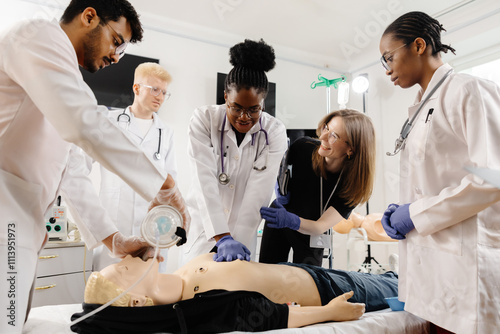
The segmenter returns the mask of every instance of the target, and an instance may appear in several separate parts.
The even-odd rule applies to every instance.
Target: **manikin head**
[[[149,267],[152,261],[154,262],[151,269],[143,280],[124,296],[113,303],[113,306],[135,307],[170,304],[181,300],[183,285],[182,279],[179,276],[170,274],[159,274],[158,269],[159,264],[156,259],[148,259],[148,261],[144,261],[140,258],[128,255],[120,262],[109,266],[98,272],[92,273],[87,282],[84,299],[85,303],[96,304],[104,304],[119,295],[125,290],[140,279]]]

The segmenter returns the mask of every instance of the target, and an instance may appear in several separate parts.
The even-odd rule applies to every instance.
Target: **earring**
[[[347,153],[347,159],[350,160],[351,158],[351,154]]]

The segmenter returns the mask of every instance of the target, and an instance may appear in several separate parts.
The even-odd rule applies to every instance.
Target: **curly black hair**
[[[432,56],[438,56],[440,52],[446,52],[450,51],[455,55],[455,49],[448,45],[443,45],[441,42],[441,31],[446,31],[438,21],[425,13],[417,11],[413,11],[402,15],[387,27],[383,34],[384,35],[392,34],[394,38],[400,40],[409,45],[418,37],[420,37],[425,40],[426,44],[432,46]]]
[[[238,91],[242,88],[248,89],[251,88],[256,88],[258,93],[267,94],[269,87],[268,80],[265,72],[272,70],[275,65],[275,56],[274,49],[269,45],[265,43],[262,39],[258,42],[247,39],[245,41],[237,44],[232,47],[229,52],[230,58],[230,63],[234,66],[227,76],[225,82],[225,91],[232,89]]]
[[[122,17],[124,17],[130,25],[132,32],[130,43],[140,42],[143,37],[143,29],[138,14],[132,5],[126,0],[71,0],[70,4],[68,5],[63,14],[60,21],[66,24],[70,23],[73,19],[81,13],[87,8],[90,7],[95,9],[100,19],[101,19],[100,24],[103,25],[110,21],[117,21]]]

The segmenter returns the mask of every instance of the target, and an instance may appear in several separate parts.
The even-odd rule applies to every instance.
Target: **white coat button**
[[[421,195],[422,194],[422,190],[420,188],[416,187],[415,190],[415,194]]]
[[[235,155],[234,158],[237,162],[239,160],[239,156],[237,155]]]
[[[224,209],[224,213],[227,214],[229,213],[229,210],[228,209]]]
[[[232,184],[228,187],[231,189],[234,189],[235,188],[234,184]]]

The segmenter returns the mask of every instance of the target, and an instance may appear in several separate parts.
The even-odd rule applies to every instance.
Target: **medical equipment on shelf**
[[[430,98],[441,85],[453,70],[451,68],[433,88],[420,104],[419,107],[410,121],[409,117],[405,122],[401,130],[399,138],[396,139],[394,153],[386,152],[386,155],[391,156],[395,156],[400,152],[404,145],[406,141],[407,137],[411,131],[413,127],[413,123],[416,118],[423,107]]]
[[[330,93],[330,86],[333,85],[335,89],[338,89],[338,103],[341,109],[345,108],[349,98],[349,85],[346,80],[346,77],[342,75],[340,78],[332,79],[327,79],[319,74],[318,77],[319,82],[313,82],[311,85],[311,89],[314,89],[319,86],[326,86],[327,110],[327,114],[331,112]]]
[[[225,172],[224,159],[226,152],[224,152],[224,132],[226,121],[226,115],[224,115],[221,132],[220,149],[221,172],[218,176],[219,183],[223,185],[227,185],[230,181],[230,176]],[[269,150],[267,150],[265,164],[261,167],[256,166],[255,163],[258,157],[258,148],[255,156],[253,169],[258,171],[262,171],[266,169],[267,165]],[[262,122],[260,117],[259,122],[260,128],[259,132],[262,131],[265,136],[266,144],[269,148],[268,134],[266,130],[262,128]],[[252,133],[252,138],[251,145],[254,146],[255,142],[255,137],[258,133]]]
[[[141,224],[141,234],[147,242],[155,248],[153,259],[156,259],[159,253],[159,248],[167,248],[176,244],[181,238],[175,234],[178,228],[182,228],[183,220],[182,216],[177,209],[168,205],[159,205],[150,210]],[[154,261],[151,261],[151,263],[142,276],[133,284],[119,295],[93,311],[77,319],[70,324],[70,327],[78,323],[99,312],[124,296],[144,279],[153,267]]]
[[[66,241],[68,233],[68,224],[66,207],[61,206],[61,196],[58,196],[57,201],[57,205],[50,208],[48,212],[46,213],[45,218],[46,227],[49,239],[50,241],[55,240]]]
[[[125,130],[126,128],[127,130],[130,124],[131,120],[131,119],[129,115],[125,112],[126,110],[125,108],[117,117],[117,121],[120,125],[120,122],[126,122]],[[158,146],[157,152],[154,153],[153,156],[155,160],[160,160],[161,158],[161,143],[162,129],[160,128],[158,129],[159,133]],[[119,120],[123,117],[125,117],[125,121],[121,120],[123,121]]]

